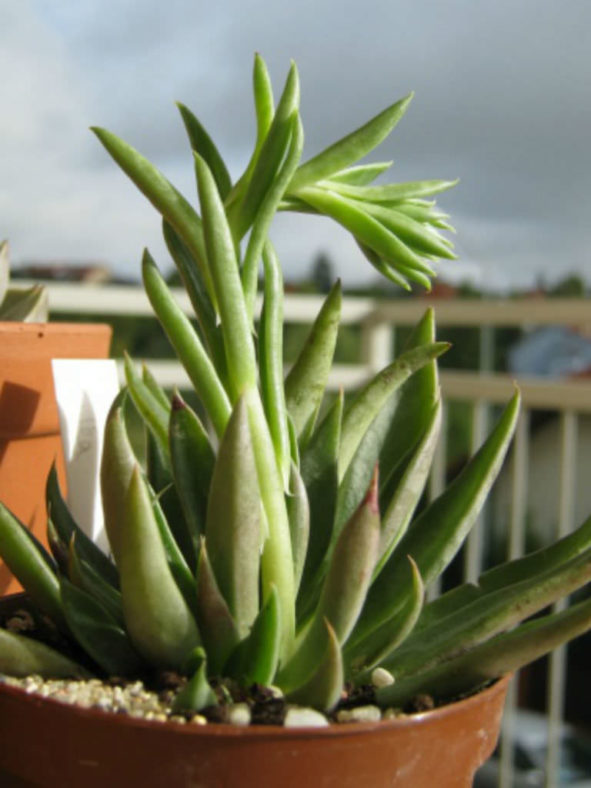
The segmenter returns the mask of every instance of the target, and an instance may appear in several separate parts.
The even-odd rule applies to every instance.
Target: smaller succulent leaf
[[[201,220],[195,210],[183,196],[163,175],[154,165],[131,146],[107,130],[95,127],[91,129],[114,160],[181,237],[200,267],[203,278],[210,295],[213,300],[213,286],[208,268]]]
[[[339,325],[342,298],[340,282],[337,282],[328,295],[313,325],[309,335],[294,365],[285,379],[285,392],[287,407],[296,429],[297,435],[301,436],[311,420],[312,424],[319,410],[332,364]]]
[[[192,609],[194,602],[196,590],[195,577],[175,538],[159,499],[152,489],[148,488],[152,503],[153,512],[170,571],[188,606]],[[196,553],[193,563],[198,562]]]
[[[222,381],[226,380],[225,358],[222,337],[216,325],[216,315],[215,308],[207,291],[203,277],[196,262],[186,245],[175,230],[167,221],[163,219],[163,236],[168,250],[175,264],[192,305],[202,333],[218,374]]]
[[[426,587],[436,579],[456,554],[475,521],[486,497],[501,467],[515,428],[519,411],[520,395],[516,392],[493,430],[483,445],[449,487],[418,516],[383,567],[369,592],[363,614],[351,641],[356,643],[365,638],[372,631],[390,619],[405,604],[411,589],[403,579],[402,566],[409,554],[416,562]]]
[[[10,631],[0,628],[0,673],[12,676],[21,677],[32,675],[38,675],[47,678],[90,678],[91,674],[85,668],[44,643]]]
[[[154,436],[163,457],[169,463],[167,433],[170,407],[162,405],[160,399],[142,379],[130,357],[125,353],[124,367],[127,389],[138,412]]]
[[[239,397],[245,388],[256,384],[257,374],[254,345],[251,333],[251,323],[250,316],[244,296],[233,237],[223,204],[211,173],[206,163],[198,154],[194,154],[199,196],[203,217],[203,229],[208,256],[220,317],[229,380],[233,402]],[[205,403],[208,411],[212,405]]]
[[[294,579],[296,594],[300,585],[307,554],[310,535],[310,507],[307,490],[298,467],[292,462],[291,469],[289,491],[287,498],[287,509],[290,529],[294,572]]]
[[[204,533],[208,497],[215,459],[215,455],[207,433],[198,416],[182,398],[179,393],[175,391],[172,401],[172,411],[169,426],[169,436],[170,450],[175,487],[183,510],[185,521],[189,529],[196,554],[200,535]]]
[[[229,655],[236,646],[240,638],[236,625],[220,590],[210,563],[206,547],[205,540],[202,540],[197,571],[196,615],[199,628],[208,657],[209,668],[215,675],[220,675],[223,667]]]
[[[451,181],[443,180],[426,180],[422,181],[398,183],[375,186],[358,187],[351,185],[338,183],[334,185],[335,190],[341,194],[357,200],[378,203],[394,203],[411,198],[421,198],[438,194],[455,186],[459,182],[455,180]]]
[[[113,402],[106,420],[100,471],[101,494],[105,527],[111,550],[117,566],[119,565],[119,546],[127,491],[136,462],[135,456],[128,437],[123,412],[123,404],[127,390],[123,390]],[[52,511],[52,517],[56,519],[56,514],[64,518],[64,528],[67,527],[62,508]],[[64,541],[70,542],[70,535]],[[89,554],[83,553],[87,559]]]
[[[75,583],[94,598],[101,606],[119,625],[124,626],[124,620],[121,595],[119,591],[103,579],[102,575],[95,571],[87,562],[80,558],[77,545],[73,539],[71,545],[71,555],[76,563],[75,573],[79,582]]]
[[[4,504],[0,503],[0,554],[2,559],[38,607],[47,614],[60,629],[68,631],[64,619],[54,561],[41,544],[33,535],[12,513]]]
[[[287,483],[291,460],[287,409],[284,390],[283,359],[283,279],[278,259],[269,241],[265,246],[263,256],[265,269],[264,284],[264,297],[259,326],[259,368],[261,384],[261,395],[278,464],[284,479]]]
[[[490,681],[513,672],[567,642],[583,634],[591,628],[591,600],[585,600],[561,612],[536,618],[507,633],[503,633],[462,654],[422,672],[398,680],[390,686],[376,690],[377,702],[381,707],[394,706],[403,706],[417,694],[427,692],[439,700],[445,700],[467,691],[472,691]]]
[[[230,407],[228,397],[214,366],[193,326],[180,307],[174,300],[166,283],[149,253],[145,250],[142,262],[142,271],[144,286],[153,309],[195,388],[207,412],[218,435],[222,434],[229,417]]]
[[[194,574],[196,567],[198,548],[198,535],[194,535],[185,517],[184,510],[179,497],[179,491],[172,473],[170,453],[165,456],[151,431],[148,428],[145,432],[146,454],[146,477],[162,511],[173,539],[186,564]]]
[[[266,600],[257,617],[249,634],[237,647],[226,666],[225,670],[229,675],[238,677],[245,686],[250,686],[255,683],[265,686],[272,684],[279,664],[281,637],[280,621],[281,623],[280,602],[276,588],[272,586]]]
[[[318,654],[326,638],[325,621],[329,622],[339,643],[344,645],[361,611],[370,582],[377,554],[380,524],[377,492],[378,478],[376,469],[365,499],[344,527],[333,552],[318,605],[310,622],[296,645],[294,653],[280,672],[279,681],[289,688],[308,680],[318,662]]]
[[[322,576],[318,576],[318,570],[322,564],[332,537],[336,507],[338,484],[338,457],[344,396],[341,391],[312,437],[301,458],[301,475],[307,491],[310,511],[310,531],[304,567],[298,600],[298,617],[305,615],[316,602],[320,591]]]
[[[410,349],[401,355],[364,386],[347,407],[344,414],[339,459],[339,478],[343,478],[358,446],[367,430],[385,403],[407,380],[415,372],[449,349],[449,343],[435,342]]]
[[[405,273],[414,271],[427,277],[434,276],[435,272],[431,266],[396,234],[388,229],[381,221],[373,217],[363,203],[354,201],[334,191],[317,187],[309,187],[299,192],[299,196],[322,214],[330,217],[339,223],[354,236],[356,240],[374,252],[386,262]]]
[[[177,693],[172,707],[174,712],[192,711],[197,712],[209,706],[213,706],[218,705],[217,698],[207,679],[207,663],[205,651],[201,648],[196,648],[192,655],[192,662],[196,665],[193,674],[186,685]]]
[[[211,137],[196,116],[182,103],[177,102],[177,106],[180,112],[193,151],[198,152],[207,163],[213,175],[222,199],[225,199],[231,188],[231,179],[224,161]]]
[[[330,177],[331,182],[336,182],[359,186],[365,186],[372,182],[380,175],[387,171],[393,165],[391,160],[386,162],[376,162],[364,165],[352,166],[334,173]]]
[[[236,404],[219,448],[211,482],[206,524],[206,535],[209,557],[220,589],[234,619],[241,637],[245,636],[256,617],[259,607],[259,562],[261,539],[261,504],[256,463],[253,448],[246,401],[242,397]]]
[[[125,630],[95,598],[89,593],[62,577],[60,581],[60,589],[64,613],[69,627],[79,644],[92,659],[110,676],[128,676],[137,675],[145,665],[131,644]]]
[[[291,183],[289,191],[294,192],[303,187],[339,172],[360,160],[380,144],[391,132],[404,114],[412,98],[412,94],[409,95],[386,109],[359,128],[315,156],[299,168]]]
[[[126,498],[120,540],[119,564],[124,616],[131,641],[140,654],[151,664],[157,667],[179,669],[190,651],[199,644],[199,636],[195,620],[170,570],[148,488],[137,465],[132,474]]]
[[[336,705],[341,697],[344,681],[344,669],[340,645],[337,637],[329,622],[325,620],[325,647],[318,655],[317,668],[311,677],[303,684],[287,693],[289,700],[300,705],[311,706],[326,711],[331,711]]]
[[[229,217],[234,236],[240,240],[250,228],[266,195],[273,186],[278,171],[285,157],[289,145],[292,128],[292,120],[299,107],[299,78],[296,66],[292,63],[285,85],[270,126],[257,154],[255,163],[243,197],[230,206]]]
[[[423,439],[427,425],[431,420],[433,408],[440,398],[437,369],[437,361],[433,359],[420,368],[409,378],[400,391],[397,407],[385,437],[380,455],[381,495],[382,510],[385,511],[391,496],[388,483],[392,474],[403,458],[416,448],[419,441]],[[413,329],[404,347],[404,351],[430,344],[436,341],[433,309],[429,307]]]
[[[76,539],[76,549],[79,556],[108,583],[116,589],[118,585],[118,573],[115,565],[79,527],[72,516],[64,500],[60,489],[56,466],[52,464],[46,483],[46,502],[52,526],[61,543],[66,549],[74,534]]]
[[[303,147],[303,127],[298,113],[294,111],[291,121],[290,139],[285,159],[281,164],[261,203],[253,222],[242,267],[241,275],[247,306],[251,315],[253,314],[257,288],[259,261],[265,247],[269,248],[268,234],[271,224],[281,202],[288,184],[299,162]],[[280,269],[278,263],[274,267]]]
[[[345,651],[345,656],[354,671],[363,670],[363,675],[368,679],[367,671],[371,671],[375,667],[383,663],[386,658],[403,644],[413,631],[419,618],[424,602],[424,587],[417,564],[408,556],[408,562],[409,572],[411,577],[409,585],[413,589],[406,603],[388,623],[373,633],[371,637],[363,643],[363,651],[354,651],[352,656]],[[357,676],[356,681],[362,681],[364,676]]]
[[[142,372],[141,377],[143,383],[154,398],[166,411],[168,413],[170,413],[171,407],[170,399],[166,392],[158,382],[156,378],[150,369],[146,364],[142,364]]]
[[[425,432],[418,444],[399,464],[390,478],[384,499],[389,501],[382,516],[382,525],[379,550],[379,556],[374,576],[378,575],[400,540],[404,535],[423,493],[431,469],[441,425],[441,402],[437,402],[433,408],[430,420],[426,426]]]

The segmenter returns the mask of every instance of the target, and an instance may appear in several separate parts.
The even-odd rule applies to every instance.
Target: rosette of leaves
[[[46,287],[37,284],[27,288],[9,287],[10,279],[9,244],[7,240],[0,242],[0,321],[45,322],[48,317],[48,301]]]
[[[408,107],[406,98],[302,165],[302,138],[297,71],[293,65],[276,107],[264,62],[257,56],[253,75],[258,137],[245,173],[233,184],[219,152],[202,125],[184,105],[179,107],[191,144],[199,201],[198,211],[148,160],[109,131],[94,129],[105,148],[162,215],[164,236],[195,310],[195,325],[181,311],[148,251],[141,267],[147,296],[193,386],[200,407],[192,409],[177,392],[168,397],[149,372],[126,360],[126,387],[114,404],[107,422],[101,476],[105,520],[113,562],[78,529],[62,499],[54,471],[48,480],[49,556],[5,508],[0,509],[0,552],[39,609],[54,622],[69,650],[66,656],[19,635],[0,632],[0,670],[62,676],[83,671],[131,677],[171,669],[188,676],[176,707],[198,709],[220,701],[210,681],[279,686],[289,700],[327,710],[336,706],[346,682],[364,683],[378,665],[388,669],[396,681],[377,691],[378,704],[403,705],[420,691],[442,699],[473,689],[526,663],[591,626],[591,602],[584,601],[557,613],[531,617],[586,583],[591,575],[591,520],[554,545],[483,574],[477,584],[466,584],[425,603],[425,593],[454,558],[474,523],[505,457],[518,416],[519,395],[516,391],[487,440],[447,489],[426,506],[422,500],[440,428],[441,403],[436,360],[447,346],[436,341],[433,313],[428,309],[399,357],[353,394],[324,400],[339,324],[341,296],[338,282],[328,295],[290,372],[283,375],[282,272],[268,234],[273,216],[281,209],[326,214],[352,233],[372,265],[405,287],[412,280],[428,286],[433,258],[451,256],[446,220],[426,198],[451,184],[440,181],[371,185],[388,165],[358,163],[388,135]],[[127,435],[125,402],[132,402],[146,425],[147,463],[139,463]],[[254,314],[260,268],[262,272],[262,309]]]

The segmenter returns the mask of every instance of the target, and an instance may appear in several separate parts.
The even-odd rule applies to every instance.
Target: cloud
[[[59,4],[48,0],[21,0],[4,10],[4,39],[0,57],[3,116],[0,152],[0,235],[10,235],[15,259],[60,257],[103,258],[123,271],[134,272],[144,243],[166,264],[157,215],[119,172],[86,128],[93,123],[110,127],[155,161],[191,200],[195,193],[189,153],[173,100],[180,99],[196,110],[224,151],[234,175],[245,165],[254,132],[250,78],[253,51],[261,50],[269,65],[278,93],[292,56],[300,68],[307,157],[413,89],[417,92],[410,109],[379,158],[395,158],[394,177],[403,180],[425,177],[461,177],[460,187],[441,197],[442,206],[453,215],[464,265],[484,283],[533,283],[542,272],[551,280],[578,268],[589,280],[588,138],[591,116],[587,85],[590,62],[586,36],[591,20],[591,5],[588,0],[475,3],[471,0],[370,0],[366,3],[324,0],[225,2],[213,4],[198,0],[114,0],[106,14],[103,0]],[[320,248],[339,261],[344,278],[374,275],[345,235],[325,222],[301,224],[298,217],[279,217],[274,233],[289,276],[308,266]],[[441,268],[455,272],[461,263]]]

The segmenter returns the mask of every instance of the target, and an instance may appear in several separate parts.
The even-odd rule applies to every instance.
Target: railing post
[[[377,317],[372,311],[361,323],[361,363],[367,368],[370,375],[376,374],[393,360],[394,349],[394,325]]]

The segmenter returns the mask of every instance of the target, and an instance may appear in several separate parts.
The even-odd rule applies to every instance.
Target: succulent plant
[[[424,594],[454,558],[474,523],[506,454],[519,413],[517,390],[484,444],[445,491],[428,505],[422,500],[442,419],[436,359],[448,346],[435,340],[434,314],[428,310],[411,335],[404,353],[352,395],[329,398],[325,393],[338,331],[341,294],[338,282],[326,298],[295,364],[284,378],[282,350],[282,272],[268,233],[273,216],[282,209],[330,216],[352,233],[365,257],[381,274],[407,288],[411,281],[429,288],[433,259],[453,256],[450,243],[439,231],[452,229],[429,197],[454,184],[446,180],[373,185],[390,163],[357,164],[390,133],[410,103],[407,97],[304,164],[300,164],[303,140],[297,71],[293,65],[276,108],[265,63],[257,55],[253,74],[258,139],[245,173],[233,184],[218,150],[195,115],[179,104],[192,148],[200,208],[199,213],[149,161],[109,131],[94,129],[103,146],[162,215],[164,237],[195,309],[196,326],[182,313],[148,251],[143,254],[144,289],[194,387],[198,405],[194,410],[176,391],[170,399],[145,367],[141,373],[126,360],[126,386],[113,405],[107,422],[101,476],[105,522],[114,563],[77,528],[62,498],[54,471],[47,482],[50,557],[4,506],[0,512],[0,552],[39,609],[54,622],[68,648],[64,654],[18,634],[0,633],[0,671],[67,675],[89,671],[127,677],[174,669],[189,678],[176,700],[177,707],[198,709],[218,701],[210,681],[227,679],[246,688],[253,684],[276,685],[293,701],[326,710],[337,705],[345,683],[364,684],[379,665],[395,680],[375,691],[380,705],[403,705],[419,692],[443,699],[475,689],[533,659],[591,627],[591,601],[525,621],[584,584],[591,575],[591,520],[552,546],[484,573],[477,584],[464,584],[428,602]],[[129,441],[125,413],[130,400],[146,424],[147,461],[140,464]],[[255,310],[260,267],[263,299],[260,317]]]
[[[41,285],[34,285],[28,288],[17,288],[9,287],[10,276],[9,245],[7,241],[1,241],[0,246],[0,321],[43,322],[47,320],[48,314],[48,302],[46,289]]]

